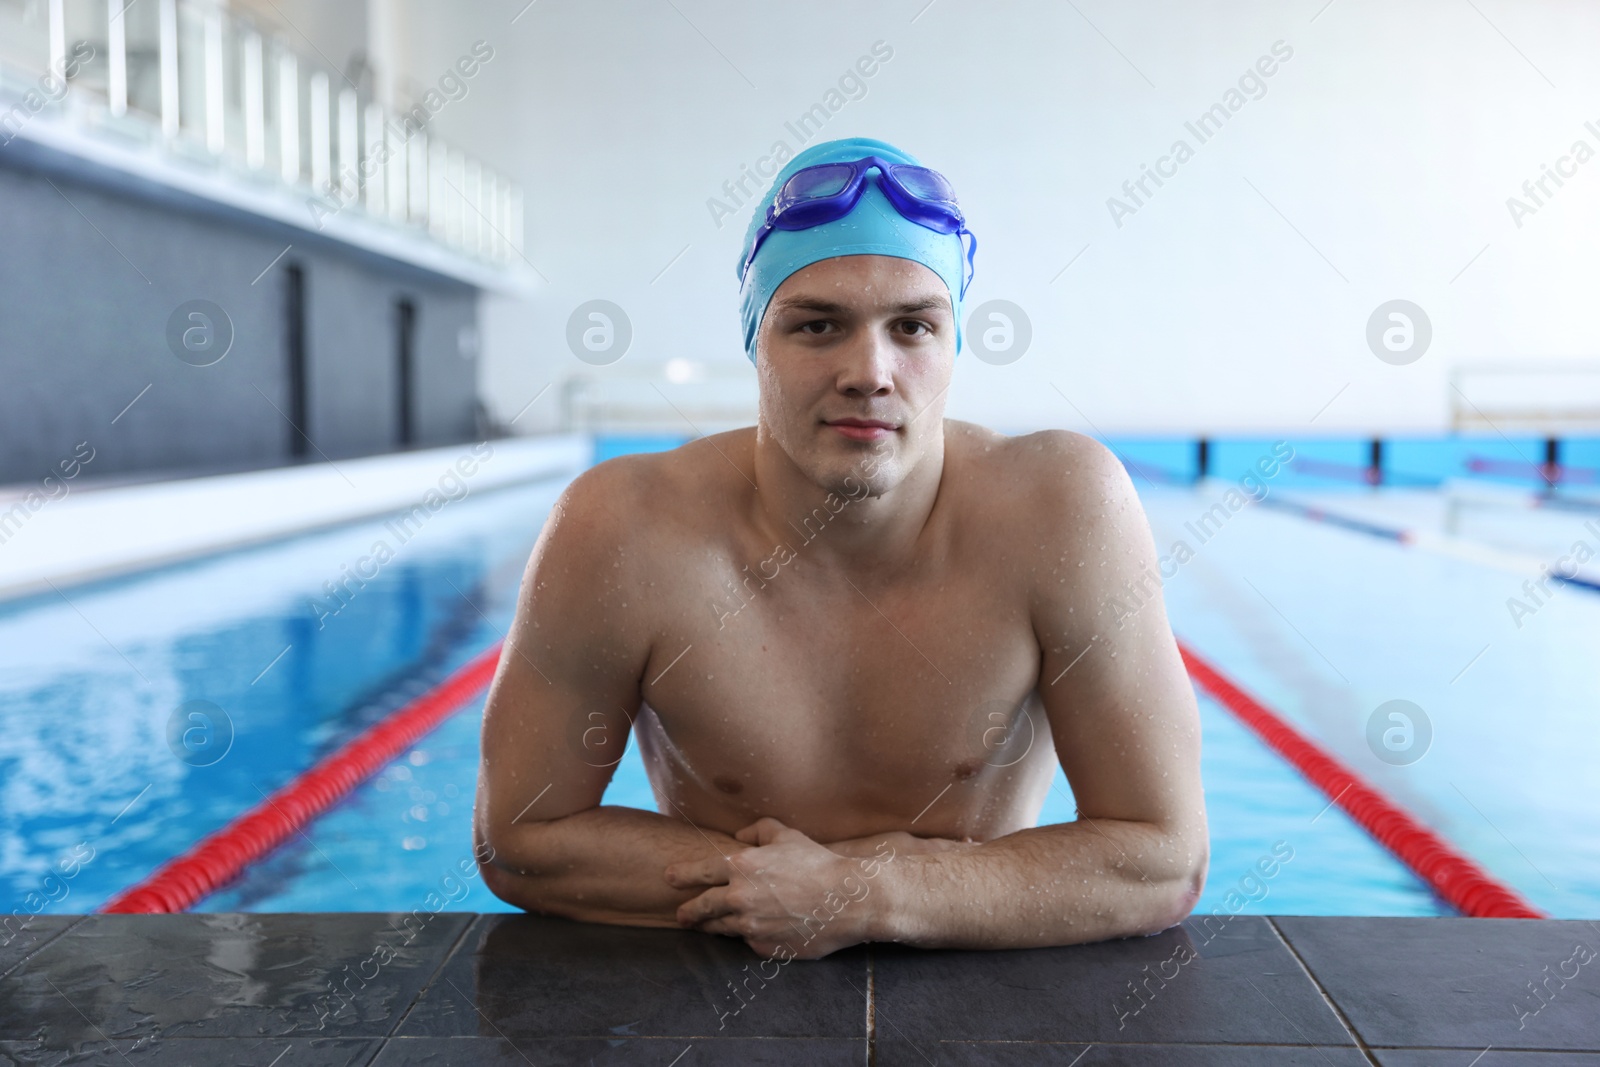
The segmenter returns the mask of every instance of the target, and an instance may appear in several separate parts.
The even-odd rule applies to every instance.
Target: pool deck
[[[74,480],[0,487],[0,601],[38,594],[59,594],[62,588],[119,576],[419,507],[435,510],[448,499],[542,479],[574,475],[592,462],[593,442],[584,435],[557,434],[537,437],[510,438],[343,460],[211,475],[132,482],[83,474]]]
[[[868,1064],[878,1067],[954,1064],[1334,1065],[1544,1067],[1600,1063],[1600,924],[1587,921],[1300,917],[1198,917],[1156,936],[1085,946],[979,952],[862,944],[819,960],[763,961],[738,939],[685,931],[592,925],[536,915],[479,915],[425,909],[403,914],[236,914],[40,916],[7,925],[0,946],[0,1063],[351,1064]]]

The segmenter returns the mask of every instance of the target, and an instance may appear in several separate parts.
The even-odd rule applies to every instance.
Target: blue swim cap
[[[959,234],[942,234],[902,217],[878,186],[876,170],[870,172],[860,200],[846,217],[804,230],[773,230],[759,250],[741,287],[741,312],[747,356],[755,363],[758,329],[772,295],[790,275],[822,259],[851,255],[876,254],[919,261],[943,279],[950,293],[956,332],[956,354],[962,347],[962,290],[965,251]],[[749,250],[779,189],[797,170],[820,163],[853,161],[874,154],[893,163],[924,166],[917,158],[885,142],[868,138],[848,138],[816,144],[799,153],[778,173],[764,198],[757,202],[739,254],[736,273],[742,269]]]

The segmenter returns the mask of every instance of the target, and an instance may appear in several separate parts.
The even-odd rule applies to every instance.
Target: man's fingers
[[[677,887],[691,887],[701,885],[723,885],[729,881],[731,871],[727,860],[721,857],[714,857],[708,859],[679,861],[668,865],[662,873],[668,883]]]
[[[735,835],[736,839],[742,842],[759,846],[771,843],[782,833],[790,829],[785,824],[773,817],[762,817],[755,822],[739,830]]]
[[[773,817],[763,817],[742,828],[734,835],[736,839],[746,844],[759,845],[767,843],[762,839],[764,827],[768,834],[774,833],[784,825]]]
[[[720,916],[703,922],[694,927],[698,932],[733,937],[740,937],[744,936],[735,927],[735,916]]]
[[[731,914],[735,911],[727,901],[728,886],[715,886],[679,906],[676,915],[680,924],[686,926],[695,926]]]

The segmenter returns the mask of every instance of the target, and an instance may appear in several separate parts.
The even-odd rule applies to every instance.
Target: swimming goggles
[[[777,192],[741,270],[741,284],[761,246],[775,228],[792,231],[810,228],[843,218],[857,205],[865,188],[867,172],[875,166],[879,172],[879,186],[894,208],[907,220],[940,233],[964,234],[972,240],[959,296],[963,298],[973,273],[976,238],[966,227],[952,186],[939,172],[919,166],[891,163],[875,155],[853,161],[817,164],[795,172]]]

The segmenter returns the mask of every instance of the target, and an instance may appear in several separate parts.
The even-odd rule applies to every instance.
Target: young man
[[[758,425],[698,439],[672,452],[621,457],[586,470],[563,493],[534,548],[486,711],[476,831],[486,882],[504,900],[530,910],[601,923],[692,928],[742,938],[761,955],[814,958],[869,939],[932,947],[997,948],[1058,945],[1159,931],[1186,917],[1202,889],[1208,856],[1195,700],[1158,594],[1130,615],[1115,599],[1156,562],[1149,526],[1125,470],[1105,446],[1059,429],[1011,438],[943,416],[973,251],[949,183],[883,141],[852,139],[814,145],[788,162],[750,226],[740,263],[745,342],[760,382]],[[631,727],[648,771],[660,813],[599,804]],[[1059,759],[1080,814],[1072,823],[1034,826]]]

